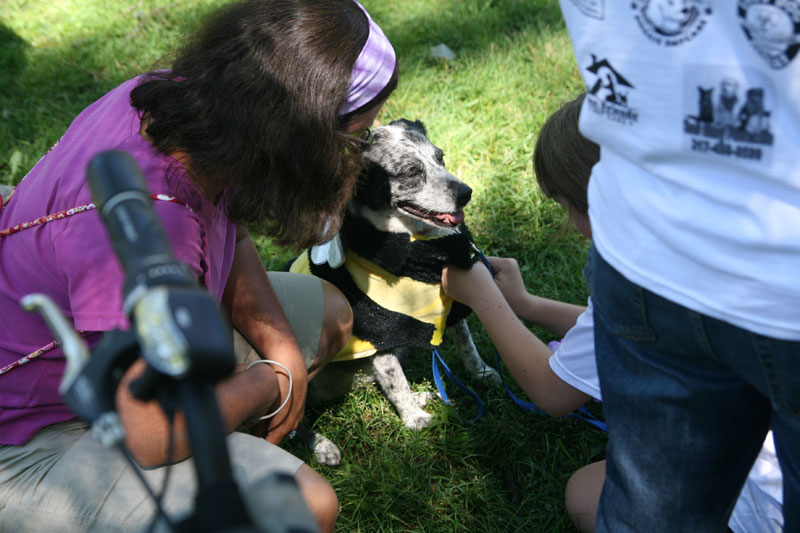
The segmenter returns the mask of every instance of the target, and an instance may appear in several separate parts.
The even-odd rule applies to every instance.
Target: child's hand
[[[476,262],[468,271],[454,266],[444,266],[442,270],[442,287],[446,294],[455,300],[473,308],[473,302],[478,302],[486,298],[488,292],[497,290],[491,274],[484,264],[480,262]]]
[[[523,281],[518,263],[514,258],[488,257],[490,263],[494,274],[494,280],[505,298],[515,313],[519,315],[521,311],[528,294]]]

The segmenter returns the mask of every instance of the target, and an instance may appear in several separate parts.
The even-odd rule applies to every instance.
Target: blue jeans
[[[784,478],[785,531],[800,531],[800,343],[768,338],[690,310],[658,296],[627,280],[604,260],[592,246],[587,270],[594,304],[595,338],[597,363],[609,435],[607,451],[607,475],[600,502],[597,531],[676,532],[724,531],[732,508],[768,430],[771,425]]]

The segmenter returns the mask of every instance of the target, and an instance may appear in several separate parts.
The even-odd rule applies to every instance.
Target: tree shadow
[[[138,3],[121,12],[101,28],[77,28],[54,46],[33,47],[6,25],[0,26],[0,182],[16,183],[63,133],[70,122],[83,109],[118,84],[142,72],[169,64],[168,59],[181,34],[196,27],[212,7],[181,4],[144,10]],[[552,0],[525,2],[517,0],[470,0],[461,2],[449,2],[436,11],[421,12],[404,18],[396,13],[382,13],[397,9],[392,2],[371,3],[367,6],[392,40],[400,59],[401,77],[404,64],[430,57],[430,47],[443,42],[463,58],[475,55],[532,28],[553,30],[562,24],[557,3]]]
[[[57,46],[34,48],[5,25],[0,25],[0,182],[18,181],[45,151],[56,141],[79,112],[109,90],[138,73],[165,64],[158,59],[169,55],[173,40],[169,36],[194,27],[208,9],[179,5],[168,12],[122,12],[120,17],[99,30],[76,29],[73,35]],[[517,412],[506,398],[478,383],[473,384],[492,405],[482,425],[476,426],[451,414],[451,421],[437,429],[431,443],[417,441],[417,434],[397,440],[399,431],[389,427],[380,441],[382,451],[369,457],[380,457],[381,468],[375,468],[354,449],[349,450],[354,475],[336,479],[339,484],[371,483],[373,494],[385,495],[376,508],[384,510],[407,497],[408,487],[397,478],[387,479],[378,473],[392,472],[393,465],[406,462],[422,473],[422,458],[435,456],[431,475],[417,478],[411,491],[424,494],[433,490],[432,479],[456,477],[459,489],[473,485],[473,472],[486,474],[492,491],[505,493],[509,508],[538,508],[550,505],[549,519],[561,522],[561,489],[567,474],[593,456],[603,437],[588,435],[592,448],[570,449],[575,457],[554,453],[555,443],[570,443],[586,439],[583,428],[550,420],[538,420]],[[399,56],[402,84],[415,82],[407,65],[430,60],[430,48],[442,42],[459,54],[453,64],[469,66],[469,60],[496,50],[518,46],[525,35],[548,34],[564,27],[556,0],[451,0],[430,6],[436,11],[402,14],[406,3],[389,0],[364,1],[392,41]],[[429,353],[425,353],[409,376],[413,383],[429,379]],[[526,515],[509,519],[513,526],[542,525]],[[451,390],[462,411],[471,415],[469,399]],[[474,468],[463,472],[457,467],[467,457],[476,457]],[[549,492],[527,490],[540,484],[555,487]],[[14,153],[24,153],[12,167],[10,163]],[[426,507],[429,518],[437,518],[437,510]],[[529,457],[559,464],[543,466]],[[399,440],[401,448],[394,453],[391,442]],[[296,450],[297,454],[308,459],[308,451]],[[489,521],[489,513],[477,515]],[[451,408],[441,407],[442,413],[449,413]]]
[[[140,73],[167,65],[178,34],[197,25],[198,20],[209,10],[187,7],[167,13],[161,7],[149,11],[129,8],[120,12],[118,16],[103,21],[104,25],[93,29],[89,19],[86,27],[67,28],[62,31],[57,44],[52,44],[43,36],[41,45],[31,45],[6,25],[0,26],[0,67],[9,67],[0,69],[0,183],[16,183],[60,137],[71,122],[82,110],[119,84]]]
[[[6,153],[2,148],[10,145],[12,141],[10,129],[7,125],[9,121],[9,115],[8,106],[2,105],[3,101],[10,98],[16,90],[20,75],[25,69],[27,65],[26,52],[30,45],[5,24],[0,23],[0,178],[7,170],[11,173],[16,173],[22,163],[21,152]],[[0,179],[1,184],[6,180]]]
[[[5,95],[9,93],[17,83],[20,73],[25,69],[27,64],[26,57],[26,50],[31,46],[4,23],[0,23],[0,77],[0,95]]]
[[[538,32],[563,27],[562,17],[557,3],[552,1],[531,2],[514,0],[491,0],[480,2],[448,2],[444,8],[434,13],[427,12],[404,19],[400,23],[388,24],[384,28],[402,61],[403,57],[429,57],[431,47],[442,42],[462,57],[480,53],[505,40],[512,40],[535,27]],[[375,17],[380,17],[381,11],[377,9]]]

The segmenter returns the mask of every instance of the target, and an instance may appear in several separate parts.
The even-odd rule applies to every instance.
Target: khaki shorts
[[[52,425],[41,430],[23,446],[0,446],[0,532],[45,531],[72,532],[100,531],[138,531],[148,527],[154,515],[154,506],[130,466],[117,451],[104,448],[90,434],[84,421],[71,421]],[[301,347],[308,366],[314,360],[318,347],[324,313],[323,293],[319,279],[309,276],[270,272],[270,280]],[[246,487],[274,472],[295,473],[302,463],[298,458],[260,438],[234,432],[227,439],[235,478],[246,491]],[[170,517],[179,518],[191,511],[196,487],[194,465],[190,458],[170,467],[168,488],[163,503]],[[164,478],[166,466],[142,471],[148,482],[158,494]],[[237,360],[244,362],[258,356],[241,338],[238,342]]]
[[[314,362],[318,350],[324,316],[324,303],[321,283],[319,279],[313,276],[286,272],[268,272],[270,282],[291,327],[308,367]],[[234,344],[238,362],[248,363],[262,358],[258,353],[242,336],[234,332]]]

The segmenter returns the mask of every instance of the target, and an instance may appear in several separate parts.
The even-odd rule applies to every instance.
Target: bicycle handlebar
[[[216,381],[232,373],[235,366],[231,331],[219,313],[218,305],[205,290],[200,290],[189,269],[175,259],[165,232],[152,207],[152,201],[138,165],[128,153],[108,150],[94,157],[88,166],[88,181],[94,199],[126,276],[124,291],[124,308],[137,332],[144,358],[158,372],[176,378],[195,377]],[[149,372],[135,385],[141,399],[148,400],[155,386],[153,373]]]
[[[158,397],[162,405],[183,410],[193,454],[198,483],[194,514],[177,525],[181,531],[256,531],[254,523],[264,524],[265,518],[259,506],[247,505],[232,475],[223,422],[214,392],[214,384],[232,373],[235,366],[231,328],[224,320],[216,303],[206,291],[200,288],[188,269],[175,259],[165,232],[152,207],[152,201],[138,165],[128,153],[110,150],[93,157],[88,168],[88,181],[95,202],[126,276],[124,291],[124,309],[131,321],[132,329],[128,331],[114,330],[107,333],[88,358],[85,345],[63,318],[58,308],[44,295],[29,295],[21,302],[27,310],[40,311],[62,345],[68,366],[59,389],[65,402],[78,416],[92,423],[92,433],[108,446],[121,444],[124,432],[115,411],[114,396],[121,376],[141,352],[147,364],[145,374],[130,384],[133,395],[144,401]],[[293,503],[282,509],[266,506],[277,513],[274,532],[308,532],[317,530],[293,480],[270,476],[267,483],[256,484],[255,491],[276,490],[275,501]]]
[[[192,287],[196,284],[189,271],[181,264],[176,261],[160,221],[152,208],[152,201],[139,167],[129,154],[119,151],[107,151],[97,155],[89,163],[87,177],[94,201],[106,227],[116,254],[122,265],[128,284],[125,288],[125,311],[129,312],[136,302],[131,296],[144,289],[158,285],[183,286]]]

